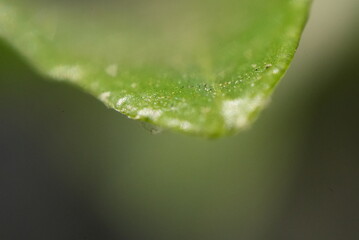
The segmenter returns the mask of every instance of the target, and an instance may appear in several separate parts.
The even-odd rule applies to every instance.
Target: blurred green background
[[[0,44],[0,240],[45,239],[129,239],[169,239],[217,239],[226,240],[311,239],[316,240],[359,239],[359,45],[358,16],[359,4],[358,0],[316,0],[313,5],[312,14],[294,62],[272,98],[272,102],[250,129],[234,137],[217,140],[208,140],[166,132],[156,135],[149,134],[140,124],[104,107],[99,101],[73,87],[45,79],[33,72],[25,62],[4,43]]]

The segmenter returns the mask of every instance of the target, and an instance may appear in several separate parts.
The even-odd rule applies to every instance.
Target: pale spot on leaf
[[[59,65],[50,70],[50,74],[53,78],[61,80],[67,80],[76,82],[82,79],[84,74],[84,73],[81,67],[80,66],[60,65]]]
[[[246,127],[250,122],[250,114],[253,113],[266,105],[267,99],[260,95],[253,97],[247,97],[224,101],[222,105],[222,115],[225,121],[227,128],[231,129],[234,128],[239,128]]]

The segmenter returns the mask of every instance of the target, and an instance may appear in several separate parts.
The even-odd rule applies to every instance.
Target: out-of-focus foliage
[[[144,120],[160,126],[188,133],[206,136],[218,136],[236,133],[240,129],[247,127],[266,104],[274,88],[287,69],[297,47],[302,30],[307,18],[310,0],[225,0],[221,1],[205,0],[166,1],[162,0],[146,1],[64,1],[20,0],[14,1],[0,0],[0,36],[15,48],[40,73],[56,80],[71,82],[97,97],[110,107],[132,118]]]

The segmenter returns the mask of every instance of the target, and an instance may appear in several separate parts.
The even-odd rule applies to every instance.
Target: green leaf
[[[56,80],[69,82],[78,86],[98,98],[108,106],[134,119],[139,119],[164,127],[191,134],[214,137],[236,133],[250,124],[255,118],[257,114],[266,104],[274,88],[285,72],[296,50],[310,8],[310,0],[188,0],[176,1],[156,0],[148,1],[142,0],[98,1],[0,0],[0,36],[10,44],[40,73],[46,77]]]

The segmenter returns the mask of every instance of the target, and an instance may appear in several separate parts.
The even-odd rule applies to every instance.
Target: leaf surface
[[[235,133],[248,126],[267,103],[274,88],[285,72],[295,53],[310,8],[310,0],[187,0],[177,1],[153,0],[149,1],[111,0],[98,1],[0,0],[0,36],[10,44],[41,74],[51,79],[69,82],[76,85],[96,97],[110,107],[132,118],[146,121],[159,126],[201,136],[216,137]]]

